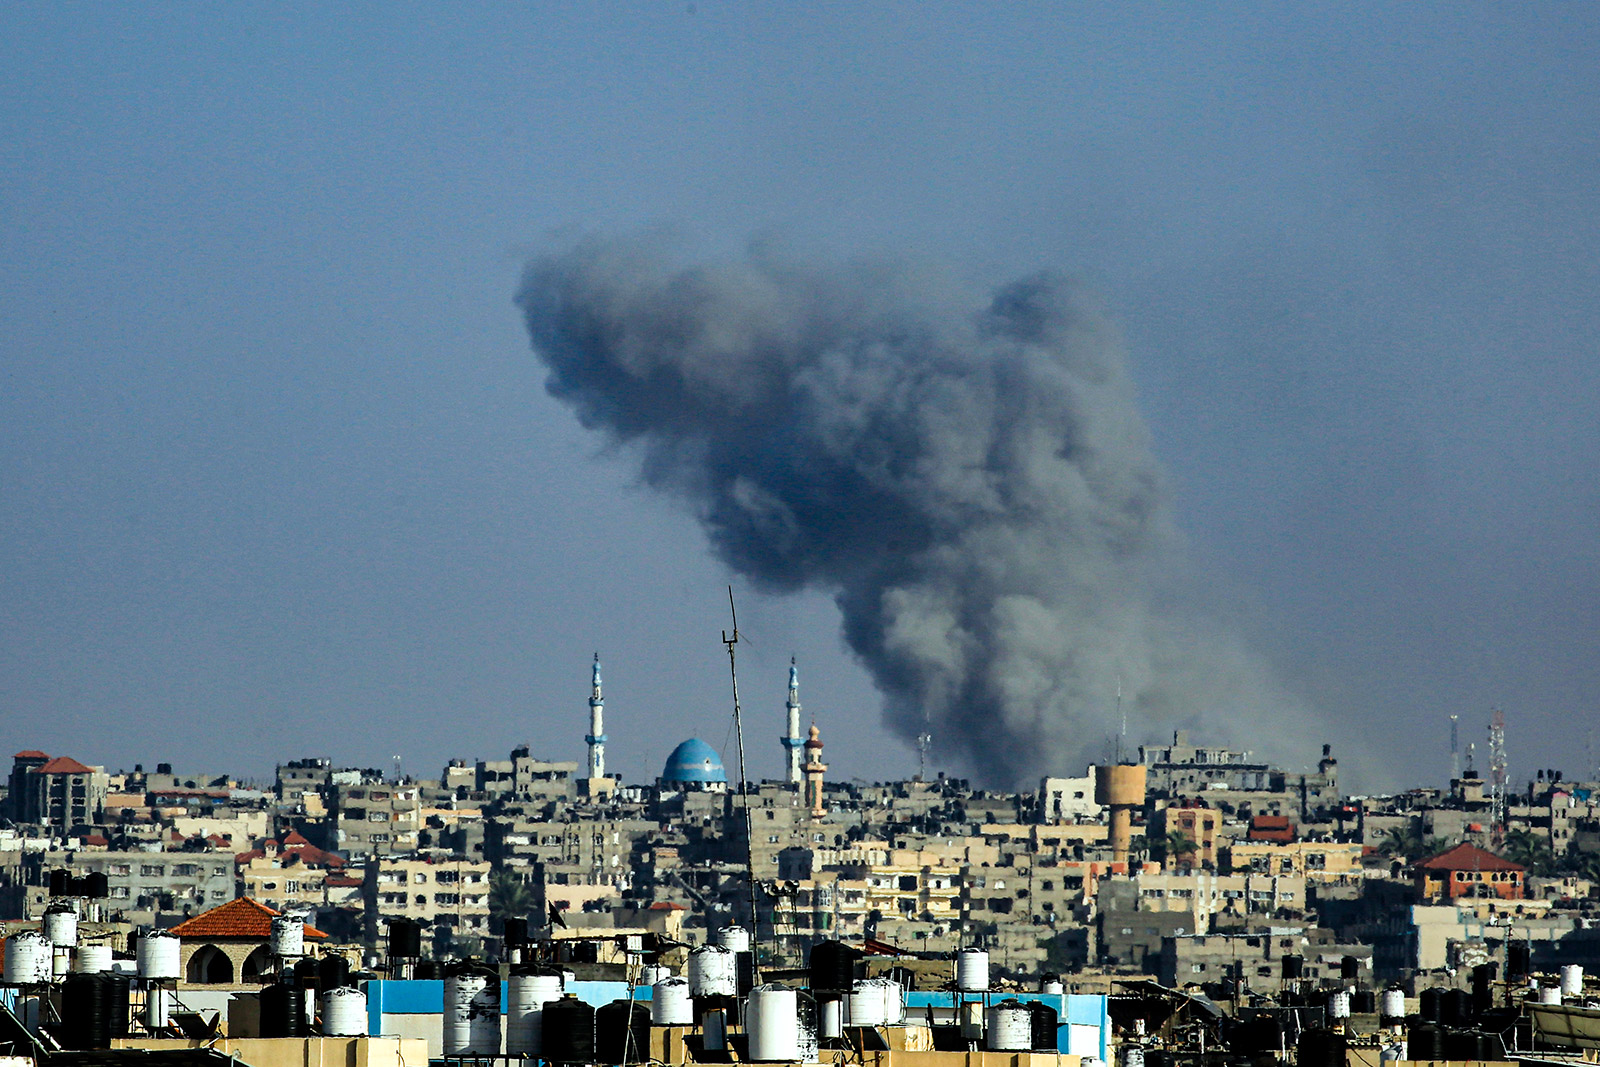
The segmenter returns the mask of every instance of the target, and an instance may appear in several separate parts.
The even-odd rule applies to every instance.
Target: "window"
[[[130,896],[130,890],[128,886],[111,886],[109,889],[109,897],[115,899],[128,899]]]
[[[389,835],[385,833],[375,833],[370,836],[369,840],[373,843],[387,843],[389,840]]]
[[[140,875],[143,877],[159,877],[163,872],[161,866],[145,864],[140,866]]]
[[[455,905],[459,903],[459,894],[452,893],[439,892],[435,894],[435,902],[439,905]],[[419,901],[423,898],[419,897]]]

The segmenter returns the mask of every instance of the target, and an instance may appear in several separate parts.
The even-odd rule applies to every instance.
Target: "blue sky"
[[[1197,573],[1293,688],[1322,711],[1335,744],[1392,737],[1369,782],[1443,778],[1448,713],[1478,740],[1492,705],[1506,709],[1513,770],[1583,769],[1598,694],[1600,233],[1600,13],[1591,5],[1232,5],[720,4],[687,5],[12,5],[0,12],[0,712],[9,743],[121,767],[139,760],[266,775],[275,759],[310,753],[434,774],[447,756],[498,758],[522,740],[547,756],[580,759],[589,655],[605,656],[612,769],[649,777],[682,736],[729,742],[723,572],[682,510],[634,485],[632,456],[608,451],[546,393],[512,299],[526,256],[563,235],[669,224],[712,253],[772,234],[830,259],[883,251],[935,259],[982,280],[1050,267],[1082,277],[1118,319]],[[914,771],[915,753],[876,725],[876,693],[839,642],[835,609],[824,597],[764,598],[739,585],[752,772],[777,775],[785,666],[794,654],[837,775],[876,778]]]

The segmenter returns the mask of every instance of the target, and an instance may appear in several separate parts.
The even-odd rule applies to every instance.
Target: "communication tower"
[[[1491,816],[1492,832],[1497,843],[1505,831],[1508,776],[1507,760],[1505,746],[1505,723],[1503,711],[1495,707],[1488,729],[1488,739],[1490,754]]]

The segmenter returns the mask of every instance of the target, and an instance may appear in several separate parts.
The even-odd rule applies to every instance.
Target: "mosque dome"
[[[668,757],[661,776],[663,783],[726,783],[725,769],[718,753],[704,741],[692,738],[679,744]]]

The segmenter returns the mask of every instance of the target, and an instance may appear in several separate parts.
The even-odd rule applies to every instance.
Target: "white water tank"
[[[101,973],[112,970],[113,950],[109,944],[99,943],[85,943],[77,948],[74,963],[74,970],[79,973]]]
[[[689,956],[688,967],[691,992],[693,996],[735,996],[738,991],[736,961],[733,952],[719,945],[703,945],[693,950]]]
[[[657,981],[652,987],[651,1021],[654,1026],[685,1026],[694,1025],[693,1006],[688,979],[670,976]]]
[[[1059,996],[1064,994],[1064,983],[1058,979],[1051,979],[1041,982],[1041,992],[1046,995],[1050,995]]]
[[[987,951],[978,949],[963,949],[958,952],[956,958],[956,987],[958,991],[971,993],[989,991],[989,957]]]
[[[154,986],[146,990],[145,1025],[150,1032],[154,1033],[165,1029],[170,1021],[170,991],[164,987]]]
[[[1135,1045],[1124,1046],[1122,1058],[1123,1067],[1144,1067],[1145,1057],[1143,1046]]]
[[[854,982],[851,990],[845,998],[845,1022],[852,1027],[877,1027],[886,1023],[885,1002],[881,979],[859,979]]]
[[[959,1007],[958,1017],[961,1039],[967,1041],[982,1041],[985,1030],[985,1010],[982,1002],[975,1000],[962,1002]]]
[[[542,1032],[543,1012],[546,1005],[561,998],[563,987],[561,975],[540,973],[514,974],[508,980],[508,1001],[506,1015],[506,1053],[511,1056],[522,1055],[539,1058],[543,1052]]]
[[[800,1060],[800,1035],[797,992],[790,988],[771,984],[754,987],[749,994],[746,1017],[746,1027],[750,1060],[760,1062],[796,1062]]]
[[[443,982],[443,1055],[448,1056],[471,1055],[498,1055],[500,1051],[500,984],[497,975],[491,977],[487,972],[469,971],[464,973],[448,974]]]
[[[819,1036],[823,1039],[836,1039],[842,1037],[843,1029],[844,1001],[840,999],[827,999],[818,1004],[819,1026]]]
[[[1335,1020],[1348,1020],[1351,1013],[1351,998],[1349,993],[1341,990],[1334,993],[1329,997],[1328,1007],[1330,1017]]]
[[[735,925],[722,928],[716,932],[715,938],[716,944],[732,952],[744,952],[750,950],[751,938],[750,932],[739,926]]]
[[[1583,990],[1584,971],[1582,965],[1570,964],[1562,966],[1560,973],[1560,989],[1564,996],[1579,996]]]
[[[78,942],[78,915],[69,909],[53,909],[45,913],[43,920],[43,930],[46,937],[52,945],[59,947],[75,947]]]
[[[176,936],[164,931],[155,931],[139,937],[136,950],[137,973],[140,978],[151,980],[174,980],[180,977],[180,941]]]
[[[1537,992],[1538,996],[1538,1003],[1542,1005],[1560,1005],[1562,1001],[1562,991],[1559,985],[1546,985],[1540,987]]]
[[[4,982],[8,985],[31,985],[47,983],[51,979],[52,963],[52,946],[44,934],[36,931],[24,931],[6,938],[3,972]]]
[[[1029,1051],[1032,1047],[1032,1014],[1026,1006],[1015,1000],[1005,1000],[988,1009],[986,1023],[988,1049],[998,1051]]]
[[[303,955],[303,941],[304,927],[300,917],[292,915],[279,915],[271,918],[269,948],[273,955],[281,959],[295,959]]]
[[[1380,1008],[1380,1014],[1383,1019],[1390,1020],[1397,1020],[1405,1018],[1405,996],[1403,991],[1399,989],[1385,989],[1382,994]]]
[[[322,1033],[329,1036],[367,1036],[369,1023],[365,993],[359,989],[344,987],[327,990],[321,994]]]
[[[646,966],[641,969],[639,978],[636,984],[641,987],[646,986],[654,986],[672,975],[671,968],[659,964]]]

